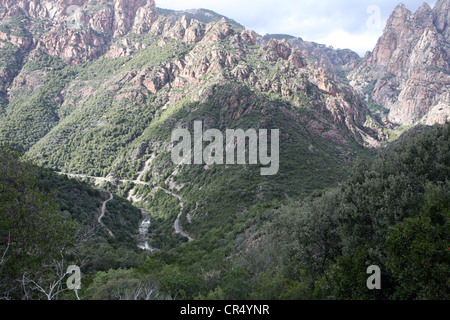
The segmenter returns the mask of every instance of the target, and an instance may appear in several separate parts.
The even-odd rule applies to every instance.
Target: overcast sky
[[[179,10],[204,8],[212,10],[230,18],[262,35],[269,33],[282,33],[300,37],[308,41],[312,41],[343,49],[348,48],[353,50],[362,55],[373,49],[378,39],[381,35],[388,18],[399,2],[391,0],[346,0],[342,1],[332,0],[156,0],[157,7]],[[415,12],[425,0],[402,0],[409,10]],[[436,0],[428,0],[427,3],[433,8]]]

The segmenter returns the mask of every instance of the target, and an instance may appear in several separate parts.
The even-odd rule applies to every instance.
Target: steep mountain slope
[[[371,103],[381,109],[385,108],[388,115],[389,120],[396,124],[409,125],[419,122],[426,124],[442,123],[450,118],[450,40],[449,35],[450,13],[450,2],[446,0],[438,0],[433,10],[425,2],[414,14],[401,4],[397,7],[388,20],[386,27],[374,50],[355,65],[349,76],[352,86]]]
[[[338,187],[327,191],[319,196],[313,196],[300,203],[293,203],[266,212],[274,218],[267,232],[251,230],[252,236],[241,246],[247,249],[242,250],[237,265],[244,266],[242,280],[237,286],[242,290],[251,290],[253,297],[261,299],[274,297],[299,298],[366,300],[376,299],[427,300],[448,300],[448,279],[450,275],[448,241],[450,229],[450,191],[448,178],[450,173],[450,123],[430,127],[418,126],[401,136],[399,140],[380,150],[376,158],[353,167],[348,179]],[[367,290],[367,277],[365,272],[370,265],[378,265],[382,271],[382,290]],[[231,291],[225,280],[220,286],[226,294],[236,294],[239,290]],[[302,283],[294,286],[288,279]]]
[[[330,119],[333,126],[344,125],[359,142],[376,143],[362,131],[368,112],[346,86],[336,83],[327,71],[316,67],[314,57],[293,48],[285,42],[273,40],[256,50],[256,35],[249,31],[235,31],[225,19],[207,24],[185,17],[159,15],[153,1],[148,2],[135,0],[125,4],[120,1],[84,2],[84,6],[76,12],[78,24],[74,27],[65,13],[63,4],[51,10],[41,5],[32,6],[18,3],[6,12],[3,19],[9,30],[13,20],[19,20],[24,36],[17,39],[12,31],[4,34],[5,44],[26,43],[32,44],[20,47],[22,55],[27,55],[25,62],[46,54],[60,58],[66,63],[74,65],[93,60],[103,55],[109,59],[124,57],[136,58],[138,53],[142,54],[137,66],[127,65],[128,69],[135,68],[141,75],[143,83],[133,75],[133,80],[142,87],[144,96],[157,92],[166,87],[172,103],[180,98],[175,89],[184,89],[188,86],[200,88],[199,78],[223,70],[231,73],[229,78],[240,81],[262,92],[271,92],[281,98],[289,98],[297,105],[301,104],[299,95],[305,95],[309,85],[316,86],[320,95],[330,97],[330,101],[324,100],[328,111],[336,114]],[[54,90],[59,97],[49,94],[38,101],[32,101],[31,105],[39,105],[47,113],[38,121],[27,118],[27,111],[14,105],[15,95],[10,93],[4,97],[10,101],[2,131],[11,136],[11,132],[26,131],[22,126],[34,126],[29,121],[40,122],[42,126],[30,145],[42,138],[54,126],[62,120],[60,112],[55,112],[57,108],[62,108],[66,98],[62,89],[71,80],[70,75],[64,75],[55,84],[61,87]],[[156,44],[170,56],[155,57],[159,59],[145,63],[145,52],[154,54]],[[8,73],[4,80],[7,84],[14,81],[17,71]],[[279,80],[277,74],[282,74],[290,67],[294,67],[293,72]],[[310,106],[321,118],[323,110],[317,110],[317,101],[313,101]],[[129,92],[127,96],[131,101],[142,102],[142,95],[130,96]],[[270,69],[255,62],[261,58],[272,65]],[[26,72],[18,77],[13,85],[20,81],[26,85]],[[37,27],[41,33],[37,38],[29,38]],[[182,55],[179,60],[171,56],[172,49]],[[33,20],[42,15],[46,22]],[[14,123],[17,118],[22,118],[17,128]],[[106,24],[97,24],[98,20],[110,22]],[[15,91],[23,91],[19,84]],[[31,146],[24,144],[26,150]],[[185,46],[178,50],[174,47]],[[346,115],[348,109],[351,115]],[[200,66],[193,65],[201,62]]]

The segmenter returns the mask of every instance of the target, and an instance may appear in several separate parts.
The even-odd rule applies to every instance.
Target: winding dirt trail
[[[140,180],[148,169],[151,158],[146,163],[144,169],[138,173],[138,178],[135,180],[119,180],[119,182],[124,183],[128,182],[132,183],[136,185],[143,185],[152,187],[155,189],[159,189],[172,196],[178,198],[180,206],[180,211],[174,223],[174,228],[176,233],[188,239],[189,243],[195,239],[192,238],[183,231],[180,224],[180,219],[183,213],[184,209],[184,202],[180,195],[174,193],[170,191],[158,186],[154,186],[151,184]],[[102,181],[112,182],[112,180],[108,178],[102,177],[97,177],[81,174],[74,174],[64,173],[60,172],[59,174],[65,175],[69,177],[82,178],[88,178],[97,180]],[[111,197],[103,203],[101,216],[98,218],[98,222],[102,224],[106,229],[106,226],[100,221],[103,217],[106,210],[106,205],[109,201],[113,200],[113,196],[114,195],[110,194]],[[134,188],[129,191],[128,200],[138,201],[143,199],[138,199],[134,196],[132,196]],[[107,229],[112,237],[114,237],[111,231]]]
[[[188,238],[189,242],[193,241],[194,239],[189,236],[184,232],[182,230],[180,224],[180,219],[183,213],[184,208],[184,204],[183,199],[179,195],[172,192],[161,187],[155,187],[155,189],[159,189],[172,196],[177,198],[179,200],[180,206],[180,211],[175,221],[174,226],[176,233],[186,238]]]
[[[110,198],[107,200],[103,202],[101,210],[101,214],[98,218],[98,222],[106,229],[111,237],[115,238],[112,232],[106,227],[102,221],[101,221],[105,214],[106,210],[106,204],[114,199],[113,195],[111,194],[110,193]]]

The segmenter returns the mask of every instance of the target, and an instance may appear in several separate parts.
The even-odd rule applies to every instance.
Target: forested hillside
[[[85,299],[114,299],[132,294],[140,286],[156,289],[154,299],[173,298],[182,299],[447,299],[450,255],[448,248],[449,220],[450,123],[443,126],[417,128],[383,150],[372,161],[361,161],[354,166],[345,182],[334,188],[313,194],[302,200],[281,200],[253,206],[236,216],[233,224],[222,223],[220,228],[214,228],[198,239],[148,255],[137,251],[132,238],[113,239],[93,220],[104,197],[87,185],[58,175],[19,160],[19,155],[8,148],[2,149],[2,205],[1,209],[3,237],[10,240],[1,268],[3,294],[11,298],[23,296],[24,292],[19,282],[15,284],[23,271],[44,283],[54,280],[56,262],[82,263],[85,276],[79,295]],[[368,291],[366,285],[368,265],[378,265],[382,271],[382,290]],[[131,221],[137,210],[120,202],[112,205],[111,212]],[[132,234],[133,227],[109,225],[115,235],[125,230]],[[58,189],[55,202],[51,200],[49,190]],[[36,252],[31,256],[23,256],[24,250]],[[71,292],[59,297],[71,298]],[[156,202],[154,208],[164,208]],[[34,291],[30,297],[40,297]],[[31,223],[23,224],[22,217]]]
[[[449,145],[449,0],[438,0],[433,10],[426,3],[414,14],[401,5],[395,9],[377,46],[363,58],[349,49],[340,50],[284,34],[259,35],[230,19],[205,9],[178,11],[157,8],[154,0],[78,0],[71,7],[66,0],[0,0],[0,255],[0,299],[412,299],[449,299]],[[190,164],[173,162],[174,132],[181,129],[193,134],[196,123],[201,123],[202,133],[214,129],[217,135],[188,144],[219,153],[218,148],[238,156],[239,139],[222,142],[220,147],[211,148],[229,130],[277,132],[269,141],[279,141],[279,153],[271,149],[269,154],[280,162],[275,175],[261,175],[266,164],[251,162],[251,134],[244,138],[244,163],[223,162]],[[74,293],[63,286],[65,269],[72,264],[82,268],[82,287]],[[381,270],[382,290],[367,290],[368,266],[378,266]]]
[[[154,279],[163,292],[179,299],[374,299],[448,299],[448,287],[450,255],[448,248],[449,220],[450,124],[439,126],[418,128],[402,136],[400,140],[380,151],[372,161],[359,161],[351,170],[346,181],[334,188],[315,193],[301,200],[280,200],[250,207],[247,211],[237,214],[233,224],[223,223],[195,241],[152,254],[138,267],[129,272]],[[382,290],[367,291],[367,269],[372,264],[381,268]],[[124,276],[111,270],[108,275],[112,278]],[[103,273],[97,277],[107,277]]]
[[[110,237],[106,229],[97,222],[103,202],[110,196],[106,193],[95,189],[86,183],[71,179],[35,165],[10,147],[2,146],[0,152],[0,239],[1,243],[0,284],[0,294],[3,298],[14,299],[44,299],[43,293],[36,289],[36,283],[43,287],[56,282],[64,274],[62,269],[74,263],[83,268],[83,273],[87,276],[98,271],[105,271],[111,268],[124,268],[137,267],[145,258],[137,247],[138,226],[141,220],[141,212],[124,199],[117,197],[108,204],[105,225],[115,236]],[[73,297],[62,294],[54,297]]]

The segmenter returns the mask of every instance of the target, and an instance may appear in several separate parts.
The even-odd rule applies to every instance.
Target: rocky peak
[[[432,13],[432,9],[428,4],[424,2],[419,8],[416,12],[415,14],[416,16],[421,14],[424,13]]]
[[[410,54],[415,44],[420,38],[426,30],[430,30],[435,31],[432,9],[425,2],[414,14],[408,10],[402,2],[396,8],[388,20],[383,35],[379,40],[372,54],[369,58],[370,62],[378,65],[387,67],[387,71],[396,74],[402,74],[404,65],[407,61],[404,54]]]
[[[114,13],[113,36],[116,37],[120,37],[126,35],[130,30],[134,22],[137,10],[142,7],[147,6],[151,9],[155,9],[155,2],[152,0],[114,0]]]
[[[404,27],[408,24],[413,16],[412,12],[406,8],[406,6],[402,3],[400,3],[394,10],[393,12],[388,19],[386,25],[386,30],[396,29]]]
[[[358,68],[351,72],[352,86],[361,92],[368,93],[367,88],[371,86],[373,88],[369,94],[376,104],[390,110],[389,119],[395,123],[409,125],[422,119],[428,123],[432,123],[428,117],[430,111],[437,105],[447,105],[447,107],[437,109],[446,116],[433,117],[441,122],[450,114],[449,90],[450,86],[450,66],[448,62],[450,55],[450,47],[448,42],[449,0],[439,0],[433,10],[425,2],[413,15],[402,3],[397,7],[389,18],[383,34],[373,51],[364,58]]]
[[[394,10],[389,19],[387,24],[390,25],[389,21],[392,20],[405,20],[409,18],[412,14],[412,12],[408,9],[407,8],[404,3],[401,3],[397,5],[397,6]]]
[[[431,8],[427,3],[423,3],[421,7],[418,9],[414,15],[413,22],[414,25],[419,26],[423,28],[432,28],[434,25],[433,17],[433,13]]]
[[[450,36],[450,1],[446,0],[438,0],[433,9],[433,14],[434,24],[436,27],[439,33],[441,33],[449,42]]]

